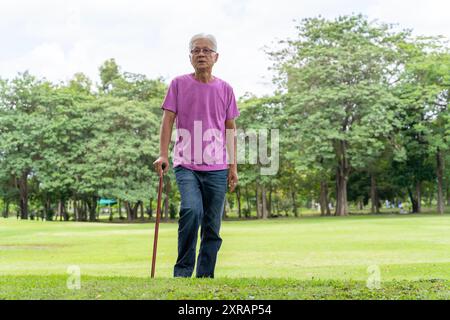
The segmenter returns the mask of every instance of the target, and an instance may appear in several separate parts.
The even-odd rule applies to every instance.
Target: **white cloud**
[[[373,18],[377,18],[381,21],[389,23],[397,23],[402,28],[409,28],[413,29],[416,35],[444,35],[450,39],[450,21],[449,17],[450,7],[450,2],[445,0],[414,0],[412,1],[377,1],[372,5],[367,8],[367,14]]]
[[[164,76],[167,80],[179,74],[191,72],[186,44],[192,35],[199,32],[209,32],[215,34],[218,40],[220,57],[214,73],[232,84],[238,96],[250,91],[259,94],[269,93],[273,90],[270,73],[267,69],[271,63],[261,48],[266,45],[273,45],[277,40],[295,35],[294,20],[319,15],[330,18],[340,15],[360,12],[384,22],[399,23],[402,28],[413,28],[417,33],[430,35],[443,34],[450,38],[450,24],[447,18],[450,7],[447,1],[430,0],[424,1],[415,0],[403,1],[372,0],[360,1],[352,0],[336,1],[328,0],[306,1],[295,0],[201,1],[77,0],[65,1],[49,0],[33,1],[18,0],[0,2],[0,36],[4,44],[0,53],[0,76],[13,77],[17,72],[26,70],[54,81],[69,79],[75,72],[83,72],[98,82],[98,67],[106,59],[114,57],[125,71],[144,73],[151,77]]]

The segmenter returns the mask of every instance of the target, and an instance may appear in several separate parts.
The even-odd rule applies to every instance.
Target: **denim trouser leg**
[[[180,167],[174,169],[181,197],[180,215],[178,233],[178,258],[174,268],[174,277],[191,277],[195,263],[195,253],[198,229],[201,224],[201,241],[199,255],[197,261],[197,266],[196,277],[214,277],[214,271],[218,252],[220,248],[222,241],[219,235],[224,202],[227,184],[227,176],[228,170],[208,171],[194,171]]]
[[[181,195],[180,216],[178,224],[178,257],[174,269],[174,277],[191,277],[194,269],[195,261],[197,237],[201,216],[203,213],[203,209],[202,196],[200,186],[200,182],[192,171],[177,167],[175,170],[177,184]]]
[[[222,243],[222,240],[219,234],[223,211],[227,182],[227,170],[220,170],[218,171],[212,171],[205,173],[205,178],[202,182],[203,190],[203,207],[204,209],[203,218],[201,222],[201,241],[199,253],[197,261],[196,276],[199,277],[214,277],[214,271],[217,259],[217,255]]]

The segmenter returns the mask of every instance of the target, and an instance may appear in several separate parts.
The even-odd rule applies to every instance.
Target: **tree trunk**
[[[134,220],[137,220],[138,218],[138,212],[140,204],[140,201],[138,201],[134,204],[133,209],[133,216]]]
[[[133,221],[138,218],[137,217],[138,208],[140,203],[140,201],[136,202],[133,206],[129,201],[124,201],[127,214],[127,220],[129,221]]]
[[[100,205],[97,205],[96,208],[96,220],[100,220],[100,209],[101,209]]]
[[[337,141],[336,148],[338,161],[338,165],[336,169],[336,207],[335,216],[347,216],[348,214],[347,188],[348,177],[350,173],[350,166],[348,162],[347,155],[347,145],[345,141],[339,140],[341,141]]]
[[[436,157],[437,165],[437,171],[438,189],[437,210],[439,214],[444,214],[444,207],[443,186],[444,166],[444,161],[442,152],[438,147],[437,149]]]
[[[132,211],[130,204],[128,201],[124,201],[125,209],[126,209],[127,219],[128,221],[132,221],[133,220]]]
[[[171,187],[170,184],[170,178],[168,177],[166,177],[165,186],[164,190],[165,190],[164,209],[164,220],[167,221],[169,220],[169,195]]]
[[[256,188],[255,192],[256,198],[256,214],[258,220],[262,215],[261,212],[261,210],[260,191],[260,187],[258,183],[256,183]]]
[[[96,218],[97,198],[96,196],[92,196],[91,198],[86,201],[89,213],[89,221],[94,222],[92,221],[96,221]]]
[[[63,204],[62,210],[63,208],[63,213],[64,221],[69,221],[70,218],[68,209],[68,205],[69,205],[67,200],[65,201],[63,201],[62,206]]]
[[[450,181],[447,185],[447,206],[450,206]]]
[[[80,200],[78,201],[77,202],[78,207],[77,209],[79,217],[79,221],[84,221],[83,203],[83,202],[84,201]]]
[[[420,213],[421,211],[421,182],[419,181],[420,182],[416,182],[416,188],[414,196],[412,192],[413,191],[409,188],[408,187],[408,191],[412,205],[412,212],[415,213]]]
[[[335,216],[348,216],[347,188],[347,183],[350,169],[346,155],[346,141],[337,141],[337,148],[338,164],[336,172],[336,203]]]
[[[88,206],[87,201],[82,201],[83,209],[83,221],[88,221]]]
[[[49,217],[50,217],[49,212],[50,214],[51,204],[49,199],[47,195],[44,201],[44,215],[46,218],[46,220],[50,220]]]
[[[227,212],[228,200],[226,196],[225,195],[224,203],[223,207],[222,220],[225,220],[228,216],[227,217]]]
[[[109,221],[113,221],[113,213],[112,209],[111,204],[108,205],[109,209]]]
[[[4,201],[3,216],[4,218],[8,218],[9,216],[9,201]]]
[[[279,204],[280,200],[278,196],[276,198],[276,203],[275,201],[276,205],[275,206],[276,210],[276,214],[279,215],[280,213]]]
[[[321,216],[328,215],[330,215],[330,210],[328,204],[329,200],[328,199],[328,184],[326,180],[322,180],[320,184],[320,198],[319,203],[320,201],[320,206]]]
[[[77,215],[77,221],[82,221],[82,216],[81,207],[81,203],[80,205],[81,200],[77,200],[75,203]]]
[[[118,211],[119,215],[119,219],[121,220],[123,219],[122,212],[122,202],[119,198],[119,202],[118,205],[119,203]]]
[[[58,204],[58,212],[61,222],[64,218],[64,221],[68,221],[69,218],[68,215],[65,202],[63,199],[61,199]]]
[[[272,216],[272,194],[273,190],[271,182],[269,185],[269,195],[267,205],[268,215],[271,216]]]
[[[62,216],[61,201],[58,201],[57,208],[56,219],[54,220],[57,220],[59,218],[60,221],[62,221]]]
[[[163,206],[164,204],[163,216],[165,221],[168,221],[169,219],[169,200],[167,194],[165,196]]]
[[[295,217],[298,217],[298,209],[296,199],[296,193],[294,189],[292,189],[291,192],[292,203],[293,213]]]
[[[141,220],[144,220],[145,219],[144,212],[144,205],[143,201],[140,201],[141,216]]]
[[[241,215],[241,197],[240,188],[238,185],[236,188],[236,198],[238,210],[238,216],[240,220],[242,216]]]
[[[266,189],[265,185],[262,185],[261,188],[262,207],[262,217],[263,219],[267,219],[268,217],[267,200]]]
[[[73,202],[74,219],[76,221],[80,221],[80,214],[78,208],[78,202],[79,201],[75,200]]]
[[[19,194],[20,198],[19,200],[20,212],[20,218],[23,219],[28,219],[28,181],[27,179],[28,175],[28,171],[25,171],[21,176],[19,180],[18,181]]]
[[[380,213],[380,205],[379,200],[377,187],[376,180],[374,173],[371,173],[371,189],[370,193],[371,203],[371,212],[372,214],[376,213]]]
[[[326,214],[327,216],[331,216],[330,206],[329,205],[330,200],[328,194],[329,193],[328,190],[328,184],[325,185],[326,189],[325,188],[326,192]]]
[[[248,189],[247,185],[245,188],[245,194],[247,206],[247,212],[245,216],[246,216],[247,219],[251,214],[251,208],[249,196]]]
[[[421,182],[419,182],[416,184],[416,188],[417,204],[417,213],[421,213],[421,196],[422,198],[421,189]]]
[[[408,193],[412,206],[412,212],[416,213],[417,211],[417,201],[415,197],[412,192],[411,188],[408,187]]]
[[[338,171],[336,185],[337,185],[336,200],[336,204],[335,215],[338,216],[347,216],[348,214],[347,193],[347,178],[345,175],[341,175]]]
[[[69,198],[66,203],[65,201],[65,210],[68,217],[70,217],[71,205],[71,201]]]
[[[153,209],[152,204],[153,202],[153,198],[150,198],[149,209],[149,219],[151,219],[153,214]]]

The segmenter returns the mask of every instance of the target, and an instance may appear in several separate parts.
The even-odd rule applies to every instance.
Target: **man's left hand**
[[[237,169],[232,167],[229,168],[228,177],[228,185],[230,192],[233,192],[238,183],[238,178]]]

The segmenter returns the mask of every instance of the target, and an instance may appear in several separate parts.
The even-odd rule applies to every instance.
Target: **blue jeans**
[[[178,257],[174,269],[174,277],[191,277],[194,269],[195,261],[197,239],[199,226],[201,226],[201,240],[199,253],[197,261],[196,277],[214,277],[214,271],[218,252],[221,246],[222,240],[219,235],[227,186],[228,169],[213,171],[195,171],[179,166],[174,168],[177,183],[181,196],[180,217],[178,223]]]

